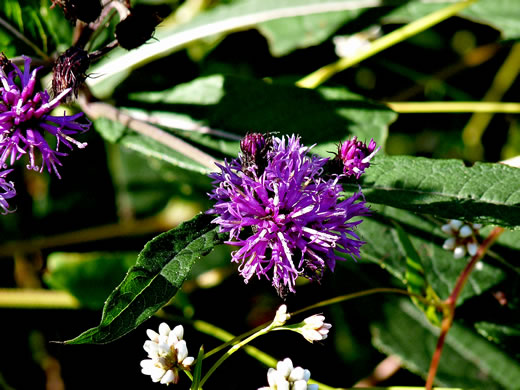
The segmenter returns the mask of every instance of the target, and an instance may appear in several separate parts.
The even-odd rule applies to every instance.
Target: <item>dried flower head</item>
[[[370,165],[370,161],[380,149],[380,147],[376,148],[376,142],[372,139],[367,146],[365,142],[358,141],[356,135],[351,140],[347,140],[338,146],[338,154],[334,160],[342,167],[343,174],[347,176],[355,176],[357,180]]]
[[[130,14],[116,25],[115,34],[120,46],[127,50],[132,50],[142,45],[152,38],[156,27],[162,20],[162,19],[157,12],[151,11],[145,7],[134,8],[130,10]]]
[[[309,148],[302,145],[298,136],[272,138],[272,146],[266,154],[266,166],[262,171],[255,165],[245,164],[243,156],[219,166],[222,172],[209,175],[214,179],[214,189],[209,197],[217,202],[208,213],[217,214],[213,222],[220,225],[220,232],[230,232],[229,244],[241,247],[232,254],[232,260],[240,264],[239,269],[246,282],[255,274],[259,279],[263,276],[271,280],[279,295],[284,297],[288,291],[295,292],[295,282],[298,275],[320,282],[326,267],[333,271],[337,260],[344,260],[340,253],[357,257],[363,243],[353,230],[362,220],[351,220],[369,213],[364,201],[359,200],[361,192],[341,201],[339,197],[342,190],[337,177],[326,180],[321,176],[326,159],[309,154]]]
[[[6,181],[6,176],[13,170],[7,170],[3,171],[0,171],[0,189],[3,193],[0,193],[0,209],[2,210],[2,214],[5,215],[14,211],[15,210],[9,210],[9,205],[7,200],[16,196],[16,192],[14,187],[14,183],[11,181]]]
[[[55,5],[58,5],[62,8],[66,18],[72,22],[76,23],[76,18],[86,23],[94,22],[100,15],[102,10],[102,6],[100,0],[51,0],[53,4],[52,4],[51,8],[54,8]]]
[[[441,227],[442,231],[450,236],[443,244],[443,248],[447,250],[453,251],[455,258],[463,258],[467,252],[470,256],[474,256],[477,252],[479,244],[477,238],[478,232],[482,225],[480,224],[465,223],[459,220],[452,219],[446,224]]]
[[[194,357],[188,357],[188,352],[186,342],[183,338],[184,332],[182,325],[179,325],[172,329],[165,323],[161,323],[159,327],[159,333],[148,328],[147,334],[150,339],[145,342],[144,347],[149,359],[142,360],[140,364],[142,368],[142,373],[146,375],[150,375],[153,382],[159,382],[163,384],[178,383],[179,379],[179,370],[189,370],[194,361]]]
[[[287,358],[282,361],[278,361],[276,369],[270,367],[267,374],[269,386],[268,386],[257,389],[260,390],[317,390],[319,385],[313,384],[308,384],[310,377],[310,371],[301,367],[294,367],[290,358]]]
[[[74,144],[79,148],[84,148],[87,144],[76,140],[71,136],[86,131],[90,128],[90,122],[83,123],[76,121],[85,114],[56,116],[50,115],[52,110],[56,108],[71,91],[70,87],[64,90],[51,100],[47,91],[35,92],[37,71],[41,68],[30,69],[31,59],[24,56],[25,62],[23,73],[16,65],[12,65],[14,69],[7,74],[0,68],[0,168],[11,165],[25,154],[29,159],[27,168],[42,172],[45,166],[49,172],[54,171],[58,177],[57,165],[62,165],[58,158],[67,154],[58,150],[61,143],[71,149]],[[56,138],[56,145],[55,150],[50,146],[45,138],[46,133]],[[41,159],[41,167],[37,164]]]
[[[71,89],[72,93],[67,94],[62,101],[65,103],[71,100],[73,95],[77,98],[79,89],[87,77],[86,72],[90,65],[90,60],[87,52],[77,47],[72,46],[59,56],[55,63],[53,70],[52,88],[53,96],[57,96],[67,89]]]

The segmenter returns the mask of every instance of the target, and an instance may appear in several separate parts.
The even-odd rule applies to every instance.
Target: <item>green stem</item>
[[[387,102],[386,105],[393,110],[399,113],[466,113],[470,112],[479,113],[520,113],[520,103],[510,102],[489,102],[460,101],[456,102]]]
[[[466,1],[462,1],[439,10],[406,25],[372,42],[369,47],[353,57],[341,58],[335,62],[325,66],[298,81],[296,85],[303,88],[315,88],[323,83],[337,73],[346,69],[384,50],[441,22],[456,14],[476,1],[477,0],[470,0]]]
[[[208,371],[201,381],[199,386],[203,386],[204,384],[218,367],[228,358],[234,353],[254,339],[269,332],[273,328],[272,323],[266,327],[253,334],[247,338],[236,344],[231,347],[225,354],[220,357],[217,361]]]
[[[51,58],[42,50],[35,44],[31,41],[24,35],[22,34],[16,29],[7,21],[0,17],[0,26],[2,26],[17,38],[23,42],[31,48],[37,54],[46,61],[51,61]]]

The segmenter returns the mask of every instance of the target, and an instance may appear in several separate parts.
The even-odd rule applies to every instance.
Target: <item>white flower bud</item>
[[[459,230],[459,229],[463,224],[463,222],[459,220],[453,219],[448,222],[450,226],[451,226],[453,230]]]
[[[287,377],[288,377],[293,369],[293,365],[291,359],[287,358],[282,361],[277,362],[277,370],[282,376]]]
[[[295,381],[292,387],[292,390],[307,390],[307,382],[304,380],[297,380],[299,381]]]
[[[466,248],[463,246],[457,246],[454,250],[454,258],[458,259],[464,257],[466,253]]]
[[[471,255],[469,256],[475,256],[476,252],[477,254],[478,247],[479,247],[477,243],[471,242],[466,245],[468,253]]]
[[[303,380],[304,376],[304,369],[301,367],[295,367],[291,372],[288,378],[289,380],[290,381],[295,382],[301,380]]]
[[[450,224],[446,224],[441,226],[441,230],[445,233],[449,235],[453,234],[453,230]]]
[[[443,249],[447,250],[451,250],[455,249],[456,243],[456,239],[453,237],[449,237],[451,238],[446,239],[443,245]]]
[[[466,225],[464,225],[460,228],[459,232],[459,236],[463,238],[465,238],[470,236],[474,233],[473,232],[470,226]]]
[[[285,324],[290,318],[290,314],[287,313],[287,306],[283,303],[278,309],[275,315],[275,317],[273,321],[273,325],[276,326],[281,326]]]
[[[150,329],[147,329],[146,334],[147,332],[147,336],[151,339],[150,340],[157,343],[159,339],[159,334],[156,332]]]
[[[159,334],[161,335],[168,336],[170,332],[170,327],[164,322],[159,325]]]
[[[292,362],[288,357],[282,361],[278,361],[276,369],[272,368],[269,369],[267,374],[269,387],[262,387],[257,390],[316,390],[318,389],[317,385],[307,385],[307,383],[310,378],[310,371],[299,367],[294,368]]]
[[[304,326],[300,328],[299,331],[309,342],[320,341],[324,340],[328,337],[328,333],[332,325],[324,322],[325,318],[323,315],[314,315],[307,318],[303,321]]]
[[[168,370],[164,375],[161,380],[160,383],[163,384],[168,384],[176,381],[176,377],[173,371],[172,370]]]

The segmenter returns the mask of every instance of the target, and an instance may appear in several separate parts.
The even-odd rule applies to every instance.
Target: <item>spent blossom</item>
[[[229,232],[229,240],[225,243],[239,247],[232,255],[232,261],[239,263],[239,271],[247,283],[253,275],[270,279],[280,296],[284,297],[288,291],[295,292],[295,281],[299,275],[320,282],[326,268],[333,271],[337,260],[343,260],[342,254],[358,258],[360,247],[364,244],[353,230],[363,220],[354,218],[367,215],[369,211],[360,192],[340,201],[341,186],[339,182],[341,176],[335,175],[326,179],[322,174],[328,159],[309,154],[310,148],[302,145],[299,137],[294,135],[289,137],[269,137],[264,143],[270,146],[268,150],[256,139],[265,157],[264,167],[256,165],[243,148],[239,157],[218,166],[222,172],[209,174],[215,187],[209,197],[217,203],[207,212],[218,216],[212,221],[220,226],[220,232]]]
[[[318,390],[318,385],[314,384],[308,384],[310,377],[310,371],[301,367],[294,367],[290,358],[287,358],[282,361],[279,361],[276,368],[269,368],[267,376],[269,385],[258,389],[259,390]]]
[[[9,210],[9,205],[7,199],[13,198],[17,194],[14,187],[14,183],[11,181],[6,181],[6,176],[13,170],[6,170],[4,171],[0,171],[0,190],[2,191],[0,194],[0,204],[1,214],[5,215],[14,211],[15,210]]]
[[[26,168],[41,171],[46,167],[49,172],[54,171],[58,177],[57,165],[62,165],[59,158],[68,154],[58,150],[62,143],[71,150],[74,145],[79,148],[84,148],[87,144],[76,140],[71,136],[87,131],[90,127],[90,122],[83,123],[76,121],[85,114],[81,113],[73,115],[54,116],[50,113],[62,102],[71,91],[70,87],[65,89],[52,99],[46,91],[35,92],[37,73],[40,68],[31,69],[31,58],[24,57],[24,71],[14,64],[10,63],[11,70],[6,73],[4,69],[0,69],[0,168],[11,165],[25,155],[29,160]],[[55,149],[49,145],[45,138],[46,133],[56,138],[56,145]],[[41,167],[37,164],[41,158]]]
[[[452,219],[446,224],[442,225],[441,230],[450,236],[443,244],[443,248],[454,252],[454,258],[463,258],[467,252],[470,256],[474,256],[477,252],[479,244],[476,236],[479,230],[483,226],[480,224],[464,223],[463,221]]]
[[[148,359],[142,360],[140,364],[142,368],[142,373],[146,375],[150,375],[153,382],[159,382],[163,384],[178,383],[179,379],[179,370],[189,370],[194,361],[194,357],[188,357],[188,352],[186,342],[183,338],[184,332],[182,325],[179,325],[172,329],[165,323],[161,323],[159,329],[158,333],[150,329],[146,330],[149,338],[144,344],[144,348],[148,355]]]

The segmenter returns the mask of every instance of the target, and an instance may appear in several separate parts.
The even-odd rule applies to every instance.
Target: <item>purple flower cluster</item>
[[[222,172],[210,174],[215,186],[209,197],[216,201],[215,207],[207,212],[218,216],[212,221],[220,226],[220,232],[229,232],[229,244],[240,247],[232,255],[232,261],[239,263],[239,270],[246,282],[254,275],[268,278],[281,296],[285,296],[288,291],[295,292],[295,281],[299,275],[315,281],[320,281],[326,268],[333,271],[337,260],[343,260],[343,254],[358,258],[360,247],[364,244],[353,230],[363,220],[353,218],[367,215],[369,211],[360,192],[344,200],[340,199],[341,186],[338,181],[345,175],[325,176],[323,167],[329,159],[310,155],[310,148],[301,144],[299,137],[267,137],[251,134],[241,143],[242,153],[238,158],[219,166]],[[264,159],[263,168],[254,163],[260,158]]]
[[[62,165],[58,158],[68,154],[58,150],[61,143],[71,149],[73,144],[80,148],[84,148],[86,144],[77,141],[71,136],[87,131],[91,124],[87,121],[83,123],[77,121],[83,114],[56,116],[50,115],[51,111],[55,109],[70,92],[72,88],[66,88],[52,100],[46,90],[35,93],[37,71],[41,68],[30,69],[31,59],[24,56],[25,60],[23,72],[15,64],[9,63],[10,72],[3,71],[9,67],[0,68],[0,169],[4,168],[18,160],[25,154],[28,158],[27,169],[41,171],[46,167],[49,172],[53,171],[60,177],[56,165]],[[45,138],[46,133],[56,138],[56,148],[51,147]]]

